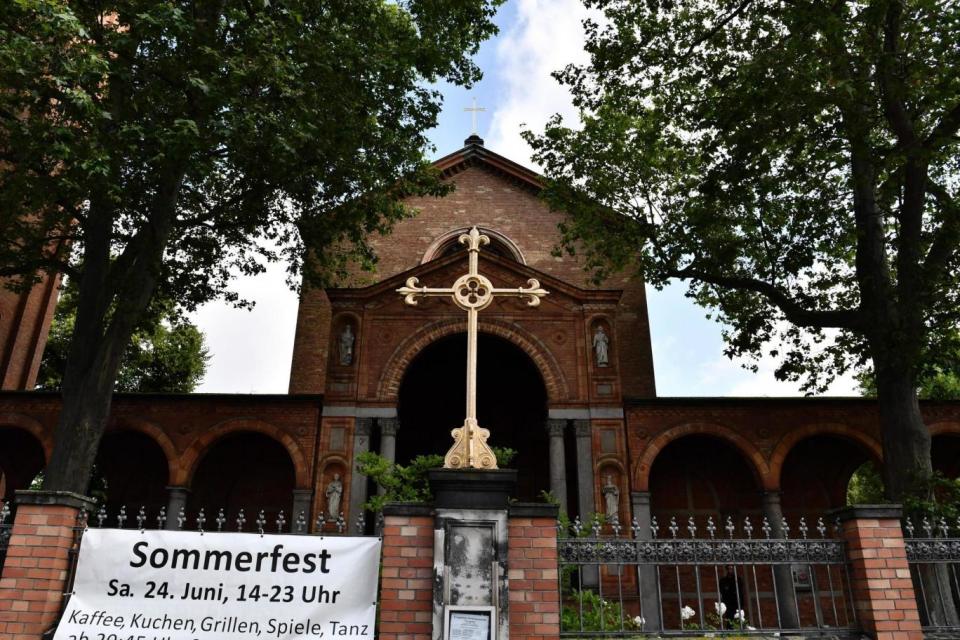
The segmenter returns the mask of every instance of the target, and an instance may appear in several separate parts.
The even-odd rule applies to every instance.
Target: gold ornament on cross
[[[466,414],[464,425],[450,431],[455,442],[444,458],[444,468],[497,469],[496,456],[487,444],[490,431],[479,426],[476,417],[476,392],[478,313],[492,303],[494,298],[503,296],[525,298],[529,307],[539,306],[542,297],[548,294],[536,279],[528,279],[528,287],[512,288],[495,288],[489,279],[477,272],[480,247],[490,243],[489,237],[480,233],[475,226],[469,232],[460,235],[459,242],[467,247],[469,263],[468,273],[458,278],[450,288],[431,288],[420,286],[417,277],[408,278],[405,286],[397,289],[407,305],[416,306],[420,297],[451,297],[457,306],[467,311],[467,373]]]

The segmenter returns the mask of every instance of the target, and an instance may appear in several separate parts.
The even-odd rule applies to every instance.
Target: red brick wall
[[[508,544],[509,610],[510,634],[511,640],[522,640],[526,638],[558,638],[560,629],[560,614],[556,520],[552,518],[511,517],[508,526],[509,533]]]
[[[430,640],[432,631],[433,599],[433,518],[429,516],[406,516],[386,515],[383,532],[383,558],[379,610],[379,639],[384,640]]]
[[[529,267],[585,290],[624,290],[621,299],[601,306],[591,302],[587,311],[580,303],[569,306],[559,315],[548,310],[559,292],[553,291],[541,308],[516,314],[516,304],[494,304],[481,316],[520,324],[552,352],[567,374],[572,393],[559,401],[619,402],[621,391],[644,398],[654,396],[654,379],[644,285],[640,279],[619,276],[597,286],[584,271],[581,258],[551,254],[560,241],[559,225],[564,215],[549,209],[532,189],[483,165],[472,165],[448,178],[457,190],[446,198],[411,198],[406,203],[419,210],[418,216],[398,222],[389,236],[369,238],[379,258],[375,273],[355,272],[339,286],[366,287],[418,266],[433,242],[450,231],[475,225],[499,232],[516,244]],[[290,391],[324,393],[327,397],[376,401],[377,366],[389,358],[398,343],[388,338],[408,336],[424,327],[424,318],[432,322],[453,310],[434,303],[432,313],[426,315],[410,308],[384,309],[384,301],[378,300],[371,314],[369,304],[345,303],[330,312],[330,301],[324,291],[305,289],[302,294]],[[354,314],[363,322],[355,344],[358,360],[353,370],[339,370],[334,348],[340,313]],[[602,316],[611,334],[611,367],[592,371],[589,333],[594,320]],[[490,275],[497,286],[520,286],[524,282],[504,282],[506,275],[499,272]],[[613,388],[598,396],[597,384]],[[488,259],[485,273],[491,271],[493,261]],[[455,276],[464,270],[459,264]],[[331,375],[338,378],[332,386]]]
[[[859,623],[864,631],[876,640],[919,640],[923,638],[914,590],[905,550],[899,518],[866,516],[853,516],[843,522],[842,534],[847,544],[853,597]]]
[[[0,280],[0,390],[28,390],[34,388],[56,301],[59,277],[46,277],[28,292],[18,293],[6,289]]]
[[[35,640],[54,623],[59,612],[68,572],[69,551],[74,543],[74,531],[78,510],[72,507],[64,506],[21,504],[18,509],[0,583],[0,636],[6,640]]]

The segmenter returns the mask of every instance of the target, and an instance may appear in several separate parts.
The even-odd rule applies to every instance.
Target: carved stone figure
[[[331,482],[326,486],[325,493],[327,503],[328,521],[334,521],[338,518],[340,511],[341,499],[343,491],[343,487],[339,473],[335,473]]]
[[[606,367],[609,363],[609,339],[602,325],[596,327],[592,342],[595,353],[596,363],[598,367]]]
[[[339,338],[339,361],[341,365],[348,366],[352,364],[353,360],[353,352],[355,340],[355,336],[353,332],[350,324],[346,324]]]
[[[613,482],[611,474],[605,475],[605,483],[602,489],[602,493],[605,503],[605,513],[607,520],[612,522],[619,520],[619,488]]]

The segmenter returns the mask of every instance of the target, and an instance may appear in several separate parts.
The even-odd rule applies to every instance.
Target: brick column
[[[557,544],[557,505],[531,504],[515,504],[510,506],[508,526],[509,630],[510,640],[521,640],[537,638],[558,638],[560,630],[560,612]]]
[[[5,640],[36,640],[55,623],[60,611],[67,580],[71,549],[74,544],[78,513],[83,507],[91,511],[96,501],[74,493],[43,491],[18,491],[16,495],[17,509],[0,585],[0,636]]]
[[[902,511],[899,505],[866,505],[845,508],[837,512],[842,525],[842,536],[847,545],[852,590],[857,619],[863,631],[876,640],[922,640],[923,636],[900,523]]]
[[[385,506],[384,511],[382,578],[380,592],[379,639],[384,640],[429,640],[432,636],[434,524],[432,507],[422,504],[392,503]]]

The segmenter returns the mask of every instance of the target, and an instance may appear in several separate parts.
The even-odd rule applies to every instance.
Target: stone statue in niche
[[[348,322],[345,326],[339,337],[339,363],[347,367],[353,363],[353,356],[355,337],[351,326]]]
[[[592,341],[595,354],[596,365],[599,367],[607,367],[609,364],[609,338],[602,325],[597,325]]]
[[[619,497],[620,493],[619,489],[613,482],[613,478],[611,474],[605,475],[605,483],[602,489],[602,493],[605,503],[605,513],[606,517],[609,522],[615,522],[619,521]]]
[[[341,498],[343,491],[343,487],[339,473],[335,473],[331,482],[326,486],[325,493],[327,504],[328,521],[336,521],[340,513]]]

